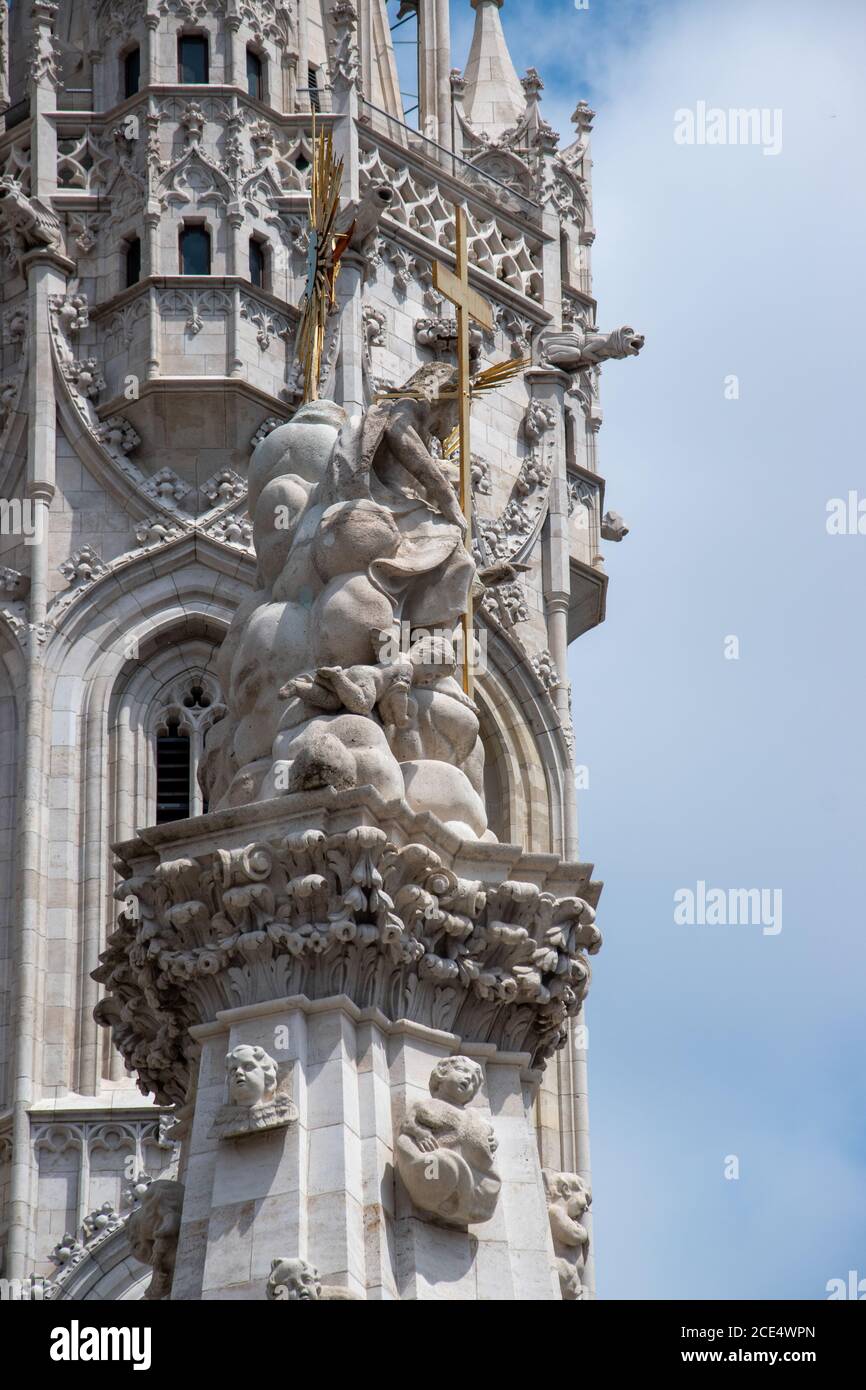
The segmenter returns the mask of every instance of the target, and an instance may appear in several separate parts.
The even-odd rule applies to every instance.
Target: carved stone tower
[[[449,0],[24,0],[1,12],[0,257],[0,1237],[3,1276],[47,1278],[46,1298],[576,1299],[594,1296],[584,1008],[600,887],[578,853],[567,646],[605,616],[603,541],[623,537],[596,464],[600,362],[637,353],[644,341],[627,327],[599,333],[592,293],[591,109],[579,102],[565,145],[542,117],[539,73],[516,76],[501,25],[502,0],[472,0],[476,28],[464,75],[451,67]],[[324,132],[342,166],[338,223],[344,247],[313,400],[306,402],[295,337],[311,259],[310,173]],[[455,319],[434,283],[433,264],[454,266],[455,205],[465,208],[470,285],[492,306],[494,330],[474,330],[470,536],[457,501]],[[418,109],[404,108],[391,28],[418,34]],[[461,683],[460,623],[472,595],[476,634],[472,697]],[[493,391],[483,373],[504,360],[515,367]]]

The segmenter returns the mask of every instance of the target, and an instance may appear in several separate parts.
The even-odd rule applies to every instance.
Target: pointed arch
[[[128,836],[150,820],[155,790],[147,740],[152,699],[171,681],[190,671],[212,674],[217,650],[239,602],[253,584],[254,562],[245,554],[234,553],[202,536],[190,535],[102,576],[89,592],[89,600],[68,610],[62,627],[46,645],[46,698],[53,710],[52,767],[79,791],[65,804],[48,808],[56,878],[65,881],[57,886],[54,932],[80,960],[78,995],[63,1006],[74,1014],[64,1033],[62,1070],[71,1088],[88,1095],[98,1092],[104,1079],[123,1080],[124,1071],[91,1016],[99,991],[90,977],[116,912],[111,842]]]

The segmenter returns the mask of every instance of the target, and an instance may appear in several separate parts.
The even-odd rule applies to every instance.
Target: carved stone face
[[[464,1106],[472,1100],[480,1088],[483,1078],[480,1066],[470,1058],[459,1056],[442,1060],[431,1075],[430,1084],[431,1095],[437,1098],[458,1106]]]
[[[445,639],[437,637],[424,637],[414,643],[409,654],[414,674],[414,684],[425,686],[443,677],[453,676],[456,670],[456,659],[452,645]]]
[[[251,1107],[272,1096],[276,1087],[276,1063],[261,1047],[241,1044],[235,1047],[226,1058],[229,1100],[234,1104],[243,1107]]]
[[[580,1177],[576,1174],[556,1173],[545,1170],[544,1176],[549,1208],[549,1216],[554,1240],[566,1245],[580,1245],[586,1241],[587,1233],[581,1225],[581,1219],[592,1202],[591,1192]]]
[[[304,1261],[297,1259],[274,1260],[268,1284],[268,1296],[277,1301],[317,1301],[321,1293],[321,1286],[317,1270]]]

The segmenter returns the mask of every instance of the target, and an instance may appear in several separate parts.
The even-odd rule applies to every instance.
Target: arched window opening
[[[248,94],[255,99],[264,100],[265,95],[264,72],[264,65],[260,56],[249,46],[246,51],[246,73]]]
[[[190,814],[191,749],[189,734],[181,730],[178,719],[169,719],[166,726],[166,732],[157,736],[156,745],[157,793],[156,822],[161,824],[187,818]]]
[[[321,100],[319,88],[318,68],[311,66],[308,70],[308,84],[311,109],[317,112],[321,112]]]
[[[133,237],[126,243],[125,260],[125,284],[127,288],[138,283],[141,277],[141,242],[139,237]]]
[[[264,244],[259,238],[253,237],[249,243],[249,278],[252,285],[261,288],[266,288],[266,253]]]
[[[139,47],[135,47],[126,54],[123,60],[123,77],[124,97],[128,98],[138,93],[140,87],[141,73],[141,51]]]
[[[219,688],[212,674],[200,668],[194,668],[167,684],[158,700],[151,730],[155,736],[157,823],[200,815],[208,811],[208,802],[202,791],[199,774],[204,754],[207,731],[226,713]]]
[[[574,416],[570,410],[566,410],[565,415],[565,442],[566,464],[567,468],[574,468],[577,464],[577,457]]]
[[[178,39],[178,83],[202,85],[209,83],[209,54],[208,41],[206,37],[194,35],[180,35]]]
[[[180,233],[180,270],[183,275],[208,276],[211,272],[211,239],[209,231],[203,225],[184,225]]]

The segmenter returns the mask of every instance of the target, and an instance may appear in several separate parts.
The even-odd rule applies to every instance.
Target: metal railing
[[[30,97],[26,97],[7,108],[2,113],[6,131],[10,130],[28,119],[30,114]]]
[[[457,169],[458,164],[470,172],[471,178],[462,175],[468,184],[480,181],[482,187],[488,183],[535,211],[540,211],[541,206],[538,201],[520,192],[508,184],[492,175],[455,152],[398,119],[380,107],[360,96],[358,104],[385,118],[389,125],[393,125],[411,137],[405,142],[411,148],[420,142],[435,149],[439,155],[444,155],[451,165],[451,173],[454,178],[461,178],[461,171]],[[442,160],[431,155],[431,162],[441,166]],[[489,196],[499,203],[499,198],[490,193]]]

